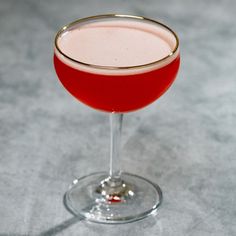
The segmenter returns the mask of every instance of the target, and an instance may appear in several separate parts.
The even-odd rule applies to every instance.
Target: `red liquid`
[[[75,97],[82,102],[91,107],[97,109],[109,112],[127,112],[136,110],[146,106],[154,101],[164,93],[170,86],[173,82],[177,74],[180,62],[180,58],[179,55],[170,63],[160,68],[140,74],[118,75],[103,75],[90,73],[73,68],[64,63],[54,54],[54,63],[57,75],[64,87]]]

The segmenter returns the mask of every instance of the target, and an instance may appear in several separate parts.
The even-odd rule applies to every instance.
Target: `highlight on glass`
[[[141,219],[156,212],[162,201],[162,191],[158,185],[143,177],[133,174],[124,172],[120,169],[121,157],[119,156],[123,115],[128,112],[136,111],[147,106],[159,98],[171,86],[177,75],[180,63],[179,42],[177,35],[167,26],[154,20],[138,16],[108,14],[110,15],[101,15],[80,19],[61,28],[55,37],[54,52],[54,65],[59,80],[67,91],[81,102],[94,109],[105,112],[110,116],[110,149],[109,170],[105,172],[92,173],[74,180],[64,197],[64,202],[68,210],[75,215],[82,216],[88,220],[100,223],[125,223]]]

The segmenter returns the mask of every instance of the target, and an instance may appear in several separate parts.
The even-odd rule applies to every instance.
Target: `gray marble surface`
[[[66,0],[27,0],[0,0],[0,235],[39,235],[43,236],[56,235],[84,235],[141,236],[145,235],[176,236],[236,236],[236,75],[235,71],[236,55],[236,1],[232,0],[181,0],[118,1]],[[126,115],[123,136],[122,165],[124,170],[144,176],[159,184],[164,192],[164,202],[157,215],[138,222],[122,225],[101,225],[87,222],[75,218],[66,211],[62,203],[62,197],[72,179],[94,172],[107,169],[107,163],[109,152],[109,122],[106,114],[97,112],[79,103],[66,92],[57,80],[52,63],[53,41],[55,33],[61,25],[85,16],[112,12],[143,15],[165,22],[178,32],[181,42],[182,65],[177,80],[168,92],[156,102],[143,110]]]

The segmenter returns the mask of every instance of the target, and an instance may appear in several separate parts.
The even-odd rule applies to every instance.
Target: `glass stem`
[[[111,113],[110,116],[110,164],[109,175],[110,179],[116,180],[120,179],[121,170],[120,165],[120,155],[121,135],[122,128],[123,114],[115,113]]]

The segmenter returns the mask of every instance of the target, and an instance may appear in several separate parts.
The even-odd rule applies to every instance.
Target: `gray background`
[[[235,71],[236,53],[236,0],[205,1],[185,0],[116,1],[42,0],[26,1],[0,0],[0,235],[88,235],[137,236],[141,235],[186,236],[231,236],[236,235],[236,127],[236,75]],[[75,218],[64,209],[62,202],[62,196],[73,179],[97,171],[106,169],[109,151],[109,124],[107,114],[95,111],[78,102],[65,91],[57,80],[52,64],[53,42],[55,32],[63,25],[78,18],[96,14],[113,13],[144,15],[161,21],[172,27],[180,36],[182,62],[180,72],[175,83],[165,95],[152,105],[142,110],[126,115],[123,136],[122,167],[127,171],[141,175],[159,183],[164,193],[164,202],[157,216],[134,223],[122,225],[102,225],[85,222]]]

